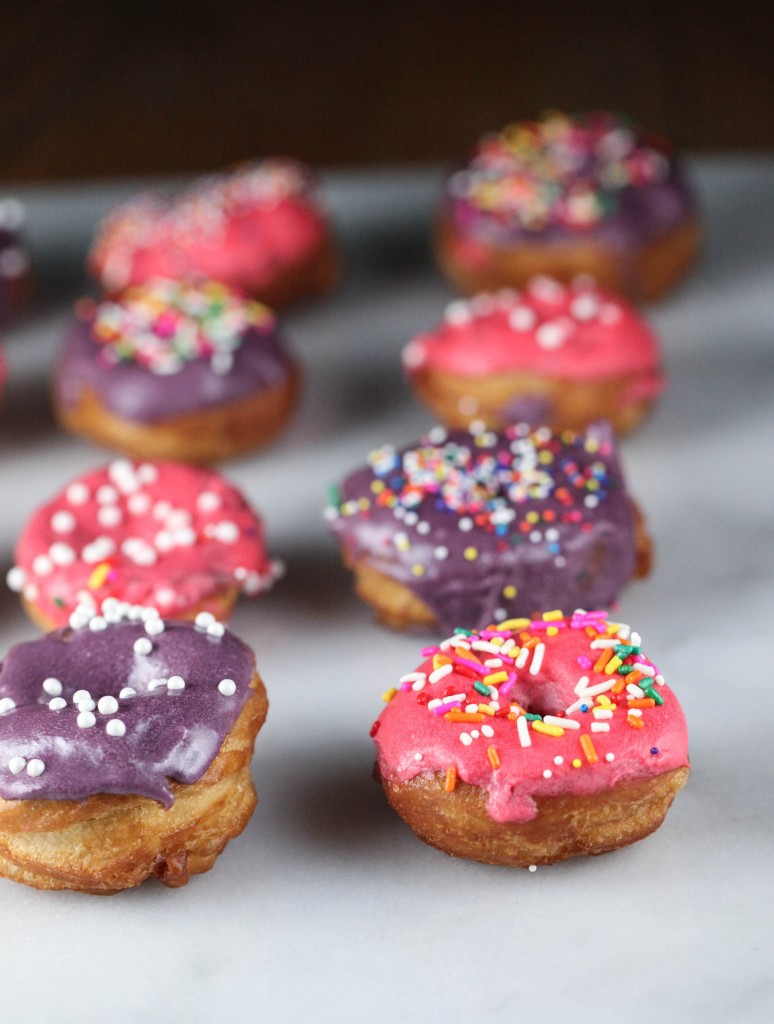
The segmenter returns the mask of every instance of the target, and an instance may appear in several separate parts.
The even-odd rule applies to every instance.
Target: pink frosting
[[[251,595],[264,591],[275,579],[280,567],[268,560],[260,521],[237,489],[214,471],[173,463],[144,463],[121,459],[75,480],[31,516],[16,546],[16,564],[8,576],[8,583],[57,626],[65,625],[79,603],[95,608],[108,596],[135,605],[155,605],[165,616],[180,617],[195,608],[206,607],[226,589],[234,586]]]
[[[537,816],[535,797],[602,793],[621,783],[634,783],[688,765],[686,722],[677,700],[651,662],[639,651],[640,639],[625,626],[606,622],[605,613],[577,613],[573,616],[535,622],[525,628],[506,629],[507,623],[472,635],[452,637],[401,682],[373,729],[382,777],[405,783],[420,775],[456,771],[456,778],[486,790],[488,815],[497,822],[525,822]],[[633,665],[634,671],[626,675],[593,668],[604,651],[603,643],[612,640],[636,649],[622,659],[622,666]],[[505,672],[506,681],[488,684],[489,696],[476,691],[473,677],[461,673],[467,662],[500,660],[474,675],[478,678]],[[477,643],[511,638],[517,642],[506,655],[476,648]],[[450,672],[441,667],[439,680],[430,681],[444,651],[453,664]],[[557,728],[546,715],[566,723],[560,736],[539,732],[541,727]],[[479,721],[454,721],[445,716],[467,712],[480,716]],[[435,711],[446,696],[456,711]],[[460,640],[473,648],[456,655],[454,649]],[[476,710],[483,704],[499,713],[493,716]],[[527,638],[537,638],[540,646],[523,647]],[[542,715],[541,723],[528,720],[526,714]]]
[[[205,179],[167,204],[152,196],[141,196],[117,208],[104,222],[89,257],[93,272],[111,293],[156,277],[177,278],[181,277],[212,278],[249,293],[263,289],[287,271],[315,257],[328,236],[327,222],[314,197],[311,173],[295,161],[275,159],[241,169],[232,175]]]
[[[631,306],[611,294],[599,290],[589,280],[579,279],[568,287],[546,277],[536,277],[521,293],[508,290],[491,295],[481,294],[470,300],[457,300],[448,307],[444,321],[433,331],[418,335],[403,351],[404,364],[409,374],[431,369],[464,377],[493,375],[501,372],[528,371],[549,377],[583,380],[615,377],[626,374],[640,374],[640,394],[657,395],[663,388],[658,340],[652,330]]]

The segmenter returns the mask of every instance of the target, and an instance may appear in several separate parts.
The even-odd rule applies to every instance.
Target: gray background
[[[325,184],[348,265],[337,295],[285,317],[288,336],[305,369],[305,395],[293,425],[273,448],[225,467],[263,514],[272,551],[289,565],[287,578],[260,603],[239,605],[232,627],[254,646],[272,706],[253,761],[261,802],[245,834],[230,845],[213,871],[175,892],[154,884],[110,898],[35,891],[0,880],[0,912],[5,923],[0,969],[0,1004],[3,1021],[360,1021],[510,1020],[767,1021],[774,1008],[772,969],[772,679],[771,660],[774,352],[774,160],[726,157],[693,162],[708,234],[701,268],[671,299],[648,312],[662,335],[670,387],[651,419],[622,445],[630,487],[646,514],[657,547],[654,573],[624,593],[620,615],[635,626],[684,704],[691,738],[692,777],[657,834],[624,851],[527,873],[455,861],[421,844],[392,813],[370,775],[373,755],[368,729],[381,708],[380,693],[417,663],[421,638],[383,631],[357,601],[321,518],[328,484],[361,463],[370,447],[411,442],[432,423],[403,383],[398,353],[411,334],[435,324],[450,293],[432,267],[426,235],[439,178],[434,170],[330,175]],[[108,456],[57,431],[47,407],[47,374],[73,301],[85,285],[81,264],[95,219],[138,182],[106,186],[22,189],[39,278],[36,303],[4,341],[10,368],[0,419],[0,550],[5,569],[26,516],[72,477],[105,461]],[[35,635],[12,594],[0,590],[0,648]]]

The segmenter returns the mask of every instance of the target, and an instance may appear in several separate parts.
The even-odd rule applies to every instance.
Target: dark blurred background
[[[433,0],[400,3],[270,0],[257,3],[147,0],[53,1],[5,3],[0,8],[0,180],[21,181],[209,170],[246,158],[286,152],[325,167],[383,163],[445,161],[463,153],[482,132],[554,107],[571,111],[610,106],[694,151],[774,150],[774,20],[772,3],[677,0],[673,2],[473,3]]]

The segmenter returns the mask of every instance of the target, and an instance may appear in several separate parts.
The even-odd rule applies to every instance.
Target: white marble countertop
[[[649,311],[663,338],[670,388],[646,425],[622,444],[630,486],[646,514],[657,547],[654,573],[624,593],[620,614],[638,629],[686,708],[693,775],[657,834],[621,852],[527,873],[453,860],[420,843],[390,810],[370,775],[373,756],[368,730],[381,708],[380,693],[416,662],[421,639],[383,631],[354,597],[322,518],[327,484],[361,463],[371,446],[413,441],[431,422],[402,381],[398,352],[412,334],[435,323],[450,293],[431,265],[426,236],[438,175],[430,170],[331,175],[325,184],[347,259],[347,274],[337,295],[286,317],[287,333],[306,370],[305,398],[292,427],[273,448],[225,467],[265,516],[271,549],[289,565],[287,578],[261,603],[240,605],[232,627],[255,647],[272,705],[257,745],[253,771],[262,801],[245,833],[228,847],[213,871],[175,892],[152,883],[106,900],[69,893],[42,893],[0,880],[0,906],[6,930],[0,965],[1,1018],[7,1022],[302,1021],[422,1022],[479,1018],[491,1021],[763,1022],[774,1013],[773,933],[774,857],[772,679],[767,620],[774,607],[774,456],[774,159],[704,159],[693,163],[706,218],[707,240],[701,268],[673,298]],[[81,264],[94,222],[116,199],[136,189],[135,183],[16,189],[27,205],[38,280],[36,303],[4,342],[10,369],[0,420],[0,553],[4,570],[11,564],[13,544],[29,512],[69,479],[105,460],[104,454],[57,431],[48,408],[46,377],[73,300],[85,286]],[[35,634],[13,594],[1,591],[0,650]]]

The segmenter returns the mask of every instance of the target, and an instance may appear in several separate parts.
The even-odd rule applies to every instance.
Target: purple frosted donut
[[[57,366],[54,383],[55,404],[64,427],[136,457],[205,462],[232,457],[269,440],[284,424],[296,400],[297,372],[277,328],[275,317],[268,308],[215,281],[197,284],[158,279],[128,290],[120,297],[95,303],[86,299],[77,306],[78,319],[66,339]]]
[[[425,625],[448,631],[457,626],[474,629],[548,608],[598,607],[612,603],[628,580],[649,570],[650,545],[637,510],[627,493],[609,424],[599,423],[583,433],[515,425],[498,434],[474,423],[470,432],[434,429],[417,444],[399,451],[387,446],[370,453],[369,464],[346,478],[327,512],[330,527],[342,545],[345,562],[355,570],[358,593],[376,608],[381,620],[392,626]]]
[[[193,831],[179,838],[186,814],[193,813],[196,823],[205,826],[202,808],[215,789],[224,806],[232,783],[237,789],[233,820],[220,822],[224,831],[217,852],[244,826],[256,801],[248,766],[255,734],[265,718],[266,700],[252,651],[209,613],[202,613],[194,623],[162,620],[156,610],[107,599],[99,612],[80,606],[67,627],[12,647],[0,666],[0,873],[43,888],[79,888],[109,892],[139,882],[182,851],[194,858],[203,854]],[[55,825],[66,831],[83,820],[93,826],[95,844],[135,844],[141,864],[125,849],[113,850],[111,865],[99,874],[87,855],[74,867],[66,850],[35,854],[28,835]],[[136,824],[137,835],[118,837],[123,815]],[[149,841],[141,828],[143,815],[158,826]],[[167,882],[181,885],[194,865],[188,864],[185,878]],[[113,813],[104,821],[105,803]],[[121,873],[131,864],[130,878]]]
[[[660,297],[682,277],[695,258],[698,244],[698,223],[695,203],[671,144],[622,117],[604,110],[575,117],[552,111],[536,121],[518,122],[480,138],[467,164],[451,175],[445,188],[440,217],[439,258],[443,269],[456,285],[470,293],[523,286],[532,275],[543,274],[568,282],[579,273],[593,274],[601,286],[636,299]]]

